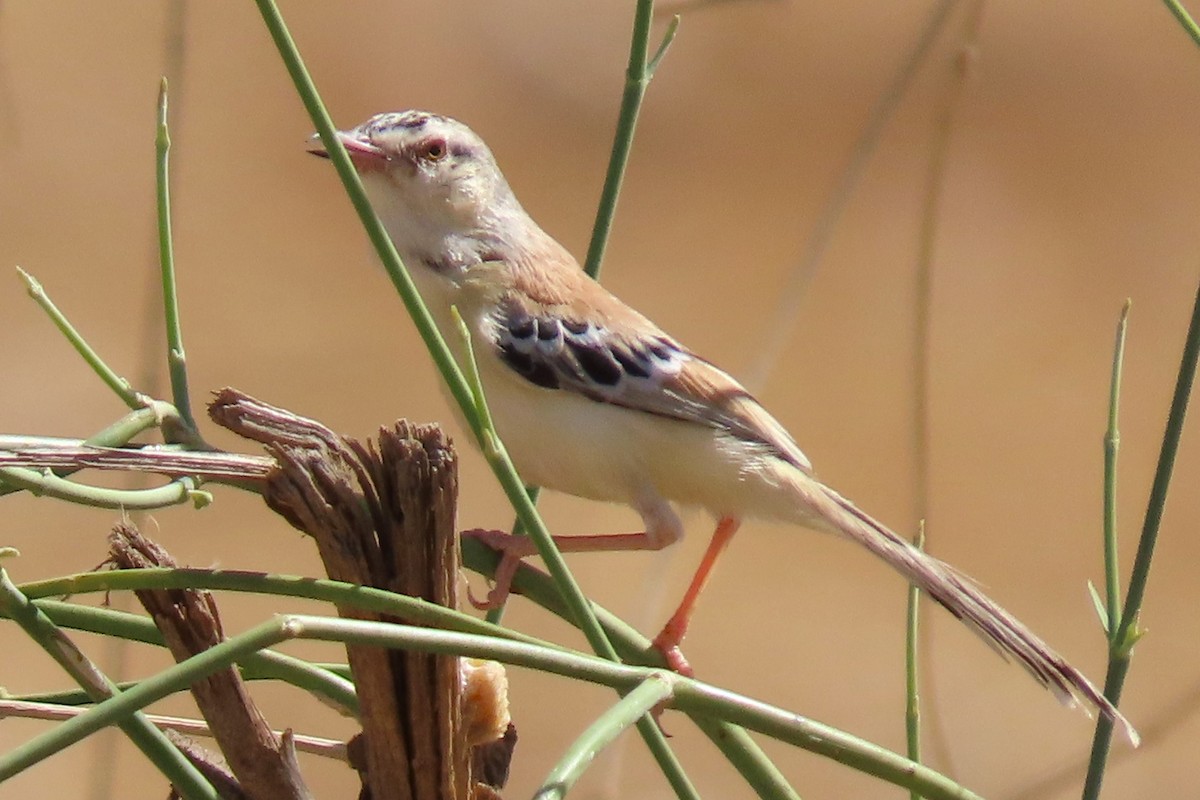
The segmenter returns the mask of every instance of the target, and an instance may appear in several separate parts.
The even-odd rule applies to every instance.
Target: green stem
[[[360,182],[277,8],[271,0],[256,0],[259,10],[361,221],[449,389],[481,443],[487,446],[479,417],[475,412],[472,392],[441,336],[386,232],[371,208]],[[497,457],[488,461],[516,512],[528,529],[559,590],[566,599],[572,613],[571,621],[582,630],[593,650],[605,657],[616,661],[616,654],[591,612],[591,608],[558,551],[506,454],[500,447]],[[638,723],[639,731],[679,797],[686,800],[698,797],[662,734],[652,720],[644,719]]]
[[[721,718],[690,715],[699,728],[717,745],[761,797],[776,800],[796,800],[797,795],[776,767],[743,728]],[[619,618],[600,606],[594,606],[595,613],[621,655],[626,662],[657,667],[664,666],[661,653],[652,647],[650,641]],[[528,600],[565,619],[568,613],[549,576],[527,565],[522,565],[514,576],[513,585]],[[499,558],[492,550],[475,541],[469,540],[463,543],[464,566],[488,575],[494,572]]]
[[[146,398],[134,390],[128,381],[120,376],[106,364],[96,351],[88,344],[50,298],[39,281],[19,267],[16,268],[26,285],[28,293],[50,318],[55,325],[84,360],[109,388],[131,409],[137,409],[146,405]]]
[[[901,787],[917,789],[929,800],[976,800],[977,796],[937,772],[849,734],[785,710],[691,679],[658,669],[615,664],[599,658],[465,634],[369,622],[288,615],[279,622],[295,637],[403,648],[421,652],[463,655],[490,659],[630,691],[654,674],[673,685],[675,697],[668,705],[687,713],[737,722],[747,728],[825,756]]]
[[[831,758],[899,786],[918,789],[930,800],[974,800],[977,796],[930,769],[843,732],[776,707],[658,669],[621,665],[598,657],[481,636],[398,624],[283,614],[154,675],[128,691],[104,701],[86,713],[27,743],[19,753],[11,752],[0,757],[0,781],[129,713],[179,690],[258,651],[291,639],[309,639],[386,647],[421,652],[487,658],[630,692],[652,675],[674,687],[672,706],[691,714],[733,720],[750,729]]]
[[[1117,466],[1120,436],[1118,426],[1120,392],[1128,317],[1131,304],[1127,299],[1121,312],[1117,328],[1110,387],[1108,422],[1104,442],[1103,530],[1104,540],[1104,559],[1106,586],[1106,606],[1107,626],[1106,631],[1110,646],[1117,641],[1117,632],[1121,625],[1120,599],[1120,576],[1118,560],[1117,523]]]
[[[1181,435],[1200,353],[1200,287],[1198,287],[1159,457],[1119,628],[1110,648],[1110,655],[1105,684],[1105,696],[1116,706],[1119,701],[1135,644],[1142,634],[1138,621]],[[1096,800],[1099,795],[1112,738],[1112,720],[1101,714],[1097,721],[1083,794],[1084,800]]]
[[[657,705],[671,696],[673,679],[663,673],[653,673],[612,707],[598,717],[564,753],[534,795],[535,800],[559,800],[566,795],[601,751],[610,744],[623,732]]]
[[[616,131],[587,254],[585,258],[585,272],[593,278],[598,279],[614,218],[618,199],[631,152],[636,123],[646,88],[674,38],[679,24],[679,16],[673,18],[653,58],[646,60],[653,5],[653,1],[639,3],[636,10],[625,89],[623,93]],[[488,610],[486,618],[489,622],[500,624],[506,606],[502,602],[498,607]],[[518,516],[511,529],[514,535],[526,533],[527,529]],[[539,487],[527,486],[526,491],[535,507],[540,493]]]
[[[51,472],[34,470],[22,467],[0,467],[0,480],[8,486],[26,490],[37,496],[45,496],[100,508],[134,510],[151,510],[191,502],[198,508],[202,508],[212,502],[212,495],[208,492],[196,489],[192,478],[178,478],[163,486],[144,490],[123,490],[89,486],[59,477]]]
[[[0,612],[12,619],[38,644],[98,703],[122,696],[116,686],[71,642],[69,638],[12,583],[6,571],[0,568]],[[220,800],[217,791],[172,743],[140,713],[126,713],[110,718],[109,724],[117,724],[130,739],[166,776],[181,795],[189,800]],[[18,746],[4,755],[2,760],[18,765],[8,771],[0,770],[0,782],[35,762],[24,760],[31,748],[31,741]],[[48,741],[43,758],[64,749],[70,742],[57,735],[67,722],[40,738]]]
[[[908,758],[915,763],[921,763],[920,708],[918,663],[920,589],[915,583],[909,586],[906,620],[906,647],[905,652],[906,674],[906,741]],[[918,550],[924,550],[924,524],[922,520],[914,543]],[[915,791],[910,794],[911,800],[920,800],[920,795]]]
[[[327,669],[295,657],[272,651],[261,651],[240,662],[244,678],[248,680],[272,679],[280,680],[319,697],[328,704],[356,717],[359,713],[359,704],[354,685],[351,681]],[[66,602],[43,599],[35,601],[35,606],[57,625],[65,627],[162,647],[166,646],[163,637],[151,619],[142,615],[108,608],[94,608]],[[60,702],[66,702],[63,698],[50,695],[35,695],[24,698]]]
[[[828,758],[856,770],[918,793],[927,800],[978,800],[978,795],[936,771],[844,732],[797,715],[723,690],[688,680],[680,680],[675,687],[676,697],[671,706],[690,714],[699,714],[724,720]]]
[[[653,15],[653,0],[638,0],[636,5],[628,66],[617,125],[605,180],[589,246],[583,268],[593,278],[598,277],[614,220],[617,203],[632,146],[632,142],[641,105],[653,73],[674,36],[678,22],[673,22],[652,62],[648,61],[648,44]]]
[[[173,402],[184,424],[194,431],[197,427],[191,410],[185,352],[182,339],[174,264],[171,222],[169,163],[170,138],[167,117],[168,104],[167,80],[164,76],[161,81],[157,109],[156,150],[156,179],[159,251],[168,353],[167,354]]]
[[[682,17],[678,13],[671,17],[666,31],[654,55],[650,59],[646,67],[646,75],[651,80],[674,40]]]
[[[738,771],[761,800],[800,800],[799,795],[775,765],[769,759],[745,729],[721,720],[694,715],[690,718]]]
[[[692,720],[723,753],[760,797],[772,800],[798,800],[798,796],[777,768],[744,729],[721,720],[693,716]],[[593,611],[624,661],[652,667],[666,666],[661,652],[652,647],[650,641],[618,617],[599,605],[593,604]],[[513,585],[525,598],[565,620],[569,620],[569,612],[549,576],[527,565],[522,565],[514,576]],[[493,575],[500,559],[495,552],[475,540],[464,540],[462,547],[463,562],[466,567],[486,575]]]
[[[498,625],[502,622],[507,605],[507,595],[500,603],[486,612],[485,620],[490,623]],[[534,485],[526,485],[525,490],[532,504],[536,507],[541,493],[541,488]],[[527,535],[527,531],[520,517],[516,516],[510,529],[513,535]]]
[[[260,12],[287,69],[368,235],[416,326],[451,394],[462,410],[482,446],[488,447],[485,430],[476,408],[474,395],[430,315],[386,231],[372,209],[356,172],[341,142],[275,3],[271,0],[255,0]],[[498,457],[488,460],[512,505],[529,529],[548,568],[576,615],[574,621],[583,631],[594,651],[608,658],[616,658],[583,595],[539,517],[511,463],[501,448]]]
[[[84,704],[66,705],[49,702],[29,701],[8,697],[0,697],[0,718],[18,718],[54,721],[62,721],[85,713],[78,706]],[[339,740],[293,733],[292,742],[297,752],[306,753],[336,760],[347,764],[346,744]],[[159,729],[169,729],[186,736],[201,737],[212,737],[213,733],[206,721],[202,719],[154,714],[146,714],[147,719]],[[275,731],[276,736],[283,737],[284,731]]]
[[[454,400],[464,412],[474,432],[478,435],[479,425],[470,389],[381,222],[377,218],[366,196],[354,167],[336,134],[336,130],[277,7],[272,0],[256,0],[259,11],[327,153],[339,177],[371,243],[374,247]]]
[[[1196,44],[1200,46],[1200,28],[1178,0],[1164,0],[1164,3],[1176,19]]]
[[[452,316],[456,322],[466,355],[467,383],[470,389],[479,428],[477,435],[484,455],[522,522],[526,525],[549,572],[561,589],[572,615],[571,621],[583,631],[594,651],[602,657],[615,661],[619,659],[591,610],[589,602],[576,582],[525,489],[492,422],[476,363],[470,333],[456,308],[451,308]]]
[[[281,623],[273,621],[224,642],[160,672],[128,690],[105,699],[86,713],[66,721],[47,732],[31,739],[0,756],[0,783],[5,780],[108,725],[118,724],[131,715],[137,718],[141,709],[153,702],[181,690],[242,658],[284,639],[276,633]],[[218,798],[215,793],[193,796]]]
[[[85,593],[144,590],[200,589],[302,598],[326,602],[337,606],[396,616],[412,623],[513,640],[544,647],[560,646],[505,628],[488,624],[469,615],[421,599],[394,593],[381,589],[333,580],[252,572],[160,567],[79,573],[71,576],[22,584],[19,588],[31,599],[80,595]],[[492,552],[478,543],[470,543],[484,551]]]
[[[475,360],[470,333],[456,308],[451,308],[466,355],[467,380],[476,404],[476,414],[481,426],[478,435],[484,455],[517,513],[517,517],[525,525],[565,602],[569,613],[567,619],[582,629],[593,650],[603,658],[616,662],[620,659],[593,611],[590,602],[574,580],[561,554],[537,512],[534,499],[521,482],[493,425]],[[699,800],[699,796],[655,721],[647,716],[637,721],[637,728],[671,786],[681,800]]]

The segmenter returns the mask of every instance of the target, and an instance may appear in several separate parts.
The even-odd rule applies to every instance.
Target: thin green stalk
[[[611,153],[592,234],[584,264],[585,272],[594,278],[599,275],[612,226],[621,187],[632,146],[635,129],[643,98],[654,72],[674,37],[678,24],[678,16],[673,20],[652,60],[648,60],[649,35],[653,17],[653,0],[638,0],[635,11],[632,39],[624,89]]]
[[[908,758],[915,763],[921,763],[920,710],[919,680],[918,669],[919,612],[920,588],[914,583],[909,586],[906,620],[906,647],[905,652],[906,674],[906,741]],[[918,550],[924,550],[924,522],[921,521],[914,543]],[[910,794],[911,800],[921,800],[920,795],[914,791]]]
[[[331,706],[345,711],[348,716],[358,717],[357,710],[343,702],[343,698],[339,692],[331,692],[297,681],[283,669],[277,666],[276,658],[280,658],[280,663],[291,660],[311,671],[321,671],[344,680],[352,695],[354,688],[352,672],[348,664],[332,662],[309,662],[273,651],[263,651],[259,654],[267,660],[260,662],[256,659],[248,659],[239,663],[241,675],[247,681],[279,680],[329,700]],[[14,693],[6,696],[12,699],[36,702],[41,701],[70,706],[91,705],[91,699],[80,690],[53,690],[40,692]],[[81,625],[70,625],[48,613],[59,626],[80,630],[89,630]],[[117,682],[118,688],[124,691],[138,684],[137,680]]]
[[[763,800],[801,800],[800,796],[774,764],[769,759],[745,729],[724,721],[702,716],[692,715],[691,719],[737,770],[753,791]]]
[[[585,272],[593,278],[598,278],[611,230],[621,187],[631,151],[637,118],[648,85],[675,36],[680,21],[678,16],[673,17],[654,56],[647,62],[648,44],[653,1],[639,4],[635,11],[635,20],[626,75],[626,86],[623,93],[616,131],[587,254],[585,260]],[[499,625],[506,607],[503,601],[498,607],[488,610],[486,620]],[[527,486],[526,491],[535,507],[539,499],[540,487]],[[515,536],[528,532],[519,517],[513,522],[512,531]],[[640,80],[632,81],[634,75],[642,76]]]
[[[452,318],[456,326],[456,331],[467,355],[465,377],[471,391],[473,407],[479,421],[479,426],[483,434],[479,437],[484,445],[492,450],[484,449],[485,456],[493,456],[492,451],[502,449],[487,402],[485,392],[478,371],[470,332],[457,307],[452,305],[450,310]]]
[[[85,692],[79,689],[69,689],[39,692],[17,693],[5,693],[2,698],[16,701],[38,703],[46,703],[70,707],[89,705],[93,703],[92,698]],[[123,692],[137,685],[137,681],[120,681],[114,683],[117,689]],[[67,625],[63,625],[57,620],[53,620],[62,627],[74,627]]]
[[[830,758],[902,787],[918,789],[929,800],[975,800],[977,796],[939,773],[847,733],[790,712],[662,669],[620,665],[592,656],[569,653],[473,635],[379,623],[289,615],[281,621],[294,637],[370,644],[443,654],[456,654],[491,659],[629,691],[654,674],[671,683],[676,696],[669,705],[686,713],[738,722],[745,727]]]
[[[63,721],[84,713],[78,706],[63,705],[47,702],[24,701],[13,698],[0,697],[0,718],[18,718],[57,721]],[[297,751],[336,760],[343,763],[347,763],[346,744],[338,740],[292,733],[292,743]],[[146,714],[146,718],[157,727],[164,730],[169,729],[187,736],[212,738],[213,734],[206,721],[201,719],[155,714]],[[277,737],[283,737],[284,731],[273,731]]]
[[[1200,46],[1200,28],[1178,0],[1164,0],[1164,3],[1176,19],[1196,44]]]
[[[171,413],[173,409],[169,403],[153,402],[149,405],[129,412],[112,424],[85,439],[76,439],[46,436],[0,435],[0,449],[14,449],[24,447],[71,445],[85,445],[116,448],[127,444],[135,437],[141,433],[156,427],[160,422],[162,415]]]
[[[129,382],[120,376],[106,364],[96,351],[88,344],[50,298],[39,281],[18,266],[18,272],[26,285],[28,293],[50,318],[55,325],[84,360],[109,388],[131,409],[138,409],[145,405],[145,398],[133,389]]]
[[[359,704],[354,684],[347,678],[299,658],[272,651],[262,651],[247,658],[240,664],[244,678],[248,680],[272,679],[280,680],[321,698],[328,704],[356,717],[359,713]],[[143,615],[109,608],[93,608],[72,603],[43,599],[34,601],[35,606],[58,626],[163,647],[167,646],[163,636],[151,619]],[[66,701],[52,695],[35,695],[24,698],[61,702]]]
[[[452,309],[452,315],[457,323],[466,356],[467,381],[479,427],[477,434],[483,453],[518,515],[525,523],[550,573],[556,580],[572,613],[572,620],[584,633],[593,649],[598,655],[611,660],[618,660],[616,653],[591,611],[589,602],[575,581],[549,532],[545,527],[511,462],[502,441],[494,428],[477,368],[470,333],[456,309]]]
[[[558,800],[566,795],[599,753],[634,723],[671,696],[673,681],[660,673],[653,673],[634,689],[626,694],[611,708],[599,716],[563,754],[534,795],[535,800]]]
[[[435,364],[480,442],[486,447],[485,433],[474,407],[472,392],[436,327],[384,228],[375,215],[362,189],[361,183],[346,153],[277,7],[271,0],[255,0],[287,69],[369,237],[428,349]],[[615,661],[616,654],[593,615],[589,604],[569,570],[506,454],[500,449],[489,463],[519,517],[530,533],[555,583],[571,610],[570,621],[581,629],[594,651]],[[680,800],[698,799],[699,795],[691,785],[663,735],[651,719],[642,719],[637,727]]]
[[[170,138],[167,117],[168,106],[167,77],[162,77],[157,107],[156,152],[156,182],[159,252],[166,330],[167,354],[173,402],[183,422],[194,431],[197,427],[191,410],[185,352],[183,344],[174,265],[170,199],[169,162]]]
[[[485,620],[490,623],[498,625],[502,622],[507,605],[508,597],[504,597],[499,604],[492,608],[488,609],[485,615]],[[526,485],[525,490],[532,504],[536,507],[541,493],[541,488],[534,485]],[[527,535],[527,531],[520,517],[516,516],[511,526],[511,534],[516,535]]]
[[[1198,287],[1156,470],[1119,626],[1110,646],[1110,655],[1105,684],[1105,695],[1115,706],[1119,701],[1130,664],[1134,645],[1144,632],[1138,627],[1138,618],[1144,597],[1173,469],[1200,354],[1200,287]],[[1112,738],[1112,721],[1101,714],[1097,721],[1083,794],[1084,800],[1096,800],[1099,795]]]
[[[480,425],[470,389],[381,222],[377,218],[363,190],[356,171],[336,134],[336,130],[276,5],[272,0],[256,0],[258,9],[326,151],[371,242],[382,262],[416,328],[455,401],[463,411],[477,436]]]
[[[856,770],[918,793],[927,800],[978,800],[979,796],[940,773],[897,754],[841,731],[790,712],[713,687],[690,680],[681,680],[676,685],[673,707],[690,714],[698,714],[721,719],[828,758]]]
[[[960,101],[964,93],[981,27],[984,0],[971,0],[963,22],[957,56],[945,63],[945,86],[935,111],[930,146],[930,154],[923,195],[914,285],[914,315],[913,376],[914,419],[913,423],[915,516],[923,526],[930,516],[929,495],[931,460],[931,392],[933,367],[931,353],[935,256],[952,137]],[[953,774],[953,754],[938,707],[933,703],[924,729],[937,761]],[[937,662],[930,658],[924,680],[930,696],[936,698]],[[942,25],[940,18],[944,6],[935,11],[926,32],[935,31]],[[927,653],[931,644],[927,632],[924,647]]]
[[[272,622],[260,626],[245,634],[239,635],[156,674],[128,690],[105,699],[87,712],[25,742],[0,756],[0,783],[109,725],[118,724],[131,715],[140,716],[140,710],[154,701],[175,693],[250,654],[288,637],[276,634],[281,623]],[[207,796],[217,800],[215,792]]]
[[[481,449],[517,512],[518,518],[526,522],[539,552],[562,595],[570,615],[567,619],[582,629],[595,653],[616,663],[620,659],[592,610],[590,602],[575,583],[560,552],[541,520],[530,496],[512,466],[502,442],[494,429],[477,368],[470,333],[456,308],[452,308],[452,315],[456,322],[466,356],[467,381],[476,403],[476,410],[481,426],[479,435]],[[638,729],[664,775],[681,800],[699,800],[699,796],[654,720],[647,716],[637,722]],[[570,592],[562,592],[565,585],[572,587]]]
[[[259,10],[312,121],[364,227],[439,370],[481,444],[487,447],[486,432],[476,409],[473,393],[431,317],[388,235],[369,204],[357,174],[341,142],[275,3],[271,0],[256,0]],[[594,617],[586,600],[540,519],[511,463],[501,449],[499,457],[488,460],[511,503],[530,531],[541,555],[575,615],[573,621],[581,628],[595,652],[615,659],[615,654]]]
[[[1121,627],[1120,604],[1120,576],[1118,560],[1117,521],[1117,467],[1120,437],[1118,425],[1120,392],[1128,317],[1132,301],[1126,300],[1120,315],[1116,335],[1110,389],[1108,422],[1104,443],[1103,534],[1106,593],[1106,632],[1110,645],[1116,642],[1117,631]]]
[[[0,780],[130,713],[263,649],[293,638],[378,646],[422,652],[487,658],[630,692],[653,674],[674,687],[675,697],[671,705],[687,713],[737,721],[745,727],[833,759],[903,787],[919,789],[928,800],[974,800],[977,796],[936,772],[851,735],[787,711],[664,670],[623,665],[597,657],[470,634],[388,623],[296,615],[286,615],[274,618],[144,680],[130,690],[102,702],[84,714],[0,757]]]
[[[692,720],[720,750],[761,798],[772,800],[798,800],[798,795],[777,768],[744,729],[721,719],[690,715]],[[599,605],[593,604],[594,612],[625,662],[652,667],[665,667],[662,654],[652,646],[649,640],[618,617]],[[513,585],[526,599],[565,619],[569,613],[555,589],[549,576],[528,565],[522,565],[514,576]],[[493,574],[500,559],[492,550],[473,540],[467,540],[463,542],[463,562],[466,567],[485,574]]]
[[[650,641],[622,619],[601,606],[593,603],[591,608],[624,662],[646,666],[665,667],[666,663],[661,653],[652,647]],[[564,620],[569,622],[571,612],[557,591],[552,579],[549,575],[527,564],[522,564],[515,573],[512,584],[513,590],[520,593],[524,598]],[[473,539],[463,539],[462,547],[463,566],[486,576],[494,575],[499,563],[500,557],[494,550]]]
[[[176,411],[170,405],[153,400],[150,405],[132,411],[110,426],[83,440],[83,444],[101,447],[118,447],[126,444],[139,434],[160,425],[164,415]]]
[[[39,645],[97,702],[121,696],[117,687],[71,642],[69,638],[14,585],[4,569],[0,567],[0,611],[13,620]],[[218,792],[172,743],[140,713],[122,715],[111,719],[170,781],[181,795],[189,800],[219,800]],[[50,755],[66,747],[62,740],[54,740],[58,743],[47,748],[45,755]],[[27,742],[6,754],[5,760],[24,750]],[[12,776],[16,771],[0,774],[0,781]]]
[[[721,751],[759,796],[768,800],[798,800],[798,796],[782,774],[745,730],[722,720],[693,716],[692,720]],[[645,666],[664,667],[665,662],[661,653],[652,646],[650,641],[627,623],[601,606],[593,604],[595,614],[624,661]],[[569,612],[549,576],[528,565],[522,565],[514,576],[513,587],[529,600],[563,619],[568,619]],[[487,575],[494,574],[500,558],[495,552],[475,540],[464,540],[462,546],[463,563],[468,568]]]
[[[212,493],[196,489],[194,480],[186,477],[178,478],[163,486],[144,490],[124,490],[90,486],[59,477],[51,472],[35,470],[22,467],[0,467],[0,480],[8,486],[26,490],[37,496],[45,496],[100,508],[131,510],[150,510],[192,502],[197,509],[205,507],[212,502]]]
[[[649,670],[624,666],[591,656],[475,635],[386,623],[295,615],[278,616],[153,675],[127,691],[99,703],[88,712],[30,740],[0,757],[0,782],[69,745],[143,707],[176,692],[258,652],[288,640],[300,638],[382,646],[445,654],[472,654],[493,653],[505,661],[574,677],[590,675],[593,681],[619,687],[633,682]]]
[[[158,567],[81,573],[64,577],[20,584],[21,591],[32,599],[79,595],[87,593],[144,590],[200,589],[302,598],[327,602],[337,606],[396,616],[413,623],[507,639],[545,647],[562,647],[510,629],[487,624],[470,615],[424,600],[371,587],[333,580],[252,572]],[[479,543],[471,542],[481,551],[492,552]]]

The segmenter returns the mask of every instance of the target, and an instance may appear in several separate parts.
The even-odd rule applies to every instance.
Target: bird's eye
[[[445,141],[438,139],[434,139],[424,143],[421,147],[420,152],[421,157],[427,160],[436,162],[442,159],[447,153],[447,147]]]

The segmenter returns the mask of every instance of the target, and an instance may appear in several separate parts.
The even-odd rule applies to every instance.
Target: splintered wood
[[[437,425],[413,425],[403,421],[380,431],[378,441],[364,443],[338,435],[324,426],[227,389],[217,394],[209,414],[219,424],[265,445],[279,466],[268,475],[265,501],[297,528],[313,536],[330,578],[390,590],[456,609],[458,603],[459,552],[455,524],[458,462],[448,439]],[[362,774],[365,792],[374,800],[465,800],[488,795],[471,775],[472,746],[464,726],[462,700],[464,682],[458,658],[353,645],[346,647],[361,706],[363,733],[350,746],[350,759]],[[393,617],[347,608],[338,610],[346,618],[401,622]],[[505,774],[515,732],[486,749],[500,747]],[[493,775],[479,776],[495,786],[503,786]]]

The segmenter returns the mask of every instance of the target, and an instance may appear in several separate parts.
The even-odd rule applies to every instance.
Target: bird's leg
[[[501,560],[493,577],[493,587],[484,600],[480,601],[468,593],[469,602],[478,610],[488,610],[498,607],[505,601],[511,590],[511,584],[522,559],[537,554],[536,546],[529,536],[511,534],[504,531],[476,529],[462,532],[461,536],[477,540],[500,554]],[[652,532],[559,536],[552,537],[560,552],[602,552],[642,550],[659,550],[674,541],[674,537],[665,537]]]
[[[691,616],[700,595],[709,580],[718,559],[740,526],[740,519],[726,516],[720,519],[708,547],[686,592],[677,609],[653,641],[654,647],[661,652],[669,667],[676,672],[691,677],[693,673],[679,646],[687,632]]]

